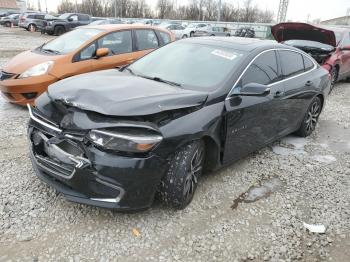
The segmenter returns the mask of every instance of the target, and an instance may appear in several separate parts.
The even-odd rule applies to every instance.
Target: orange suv
[[[46,91],[49,85],[59,80],[79,74],[100,70],[109,69],[128,64],[157,48],[175,40],[174,34],[164,29],[141,25],[127,25],[119,24],[117,25],[106,25],[84,26],[63,35],[33,50],[27,51],[17,55],[6,65],[0,73],[0,89],[5,98],[9,101],[20,105],[24,105],[28,103],[33,104],[35,99],[42,93]]]

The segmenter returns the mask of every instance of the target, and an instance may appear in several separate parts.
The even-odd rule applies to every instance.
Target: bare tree
[[[146,0],[82,0],[82,2],[76,5],[74,0],[62,0],[58,7],[58,12],[61,13],[79,11],[77,12],[87,13],[93,16],[110,17],[114,16],[116,9],[118,17],[143,18],[178,19],[187,20],[202,20],[215,21],[217,18],[217,9],[218,7],[217,0],[190,0],[188,4],[186,5],[177,6],[174,2],[174,0],[158,0],[156,8],[156,12],[152,11]],[[222,6],[222,20],[229,22],[255,22],[268,23],[273,21],[274,13],[269,10],[262,11],[254,4],[253,0],[246,0],[241,8],[232,4],[224,2]]]

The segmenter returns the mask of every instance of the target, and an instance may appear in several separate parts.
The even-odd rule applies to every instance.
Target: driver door
[[[223,164],[228,164],[254,151],[272,141],[277,137],[280,118],[280,108],[283,102],[284,86],[279,80],[281,80],[281,71],[277,59],[275,51],[271,50],[260,54],[247,69],[239,80],[232,93],[225,101],[225,106],[226,112],[224,118],[226,126],[226,135],[225,140]],[[269,94],[261,95],[242,95],[241,89],[249,84],[258,84],[263,85],[270,90]]]

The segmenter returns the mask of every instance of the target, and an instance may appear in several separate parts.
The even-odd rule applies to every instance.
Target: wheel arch
[[[217,143],[211,136],[207,135],[203,136],[200,140],[204,141],[205,149],[205,159],[204,163],[205,163],[204,167],[204,171],[210,171],[215,169],[220,161],[220,147]]]

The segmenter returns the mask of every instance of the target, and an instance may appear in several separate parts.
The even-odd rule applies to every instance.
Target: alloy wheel
[[[332,69],[330,75],[331,73],[331,90],[332,90],[338,78],[338,70],[335,68]]]
[[[311,106],[308,111],[308,114],[305,121],[306,125],[306,131],[309,132],[314,131],[317,123],[318,118],[320,114],[321,107],[318,101],[315,101]]]
[[[186,202],[192,198],[194,193],[196,184],[197,184],[197,180],[202,170],[202,165],[204,154],[203,148],[199,148],[193,155],[190,164],[187,176],[184,185],[184,189],[183,193],[184,197],[186,200]]]

